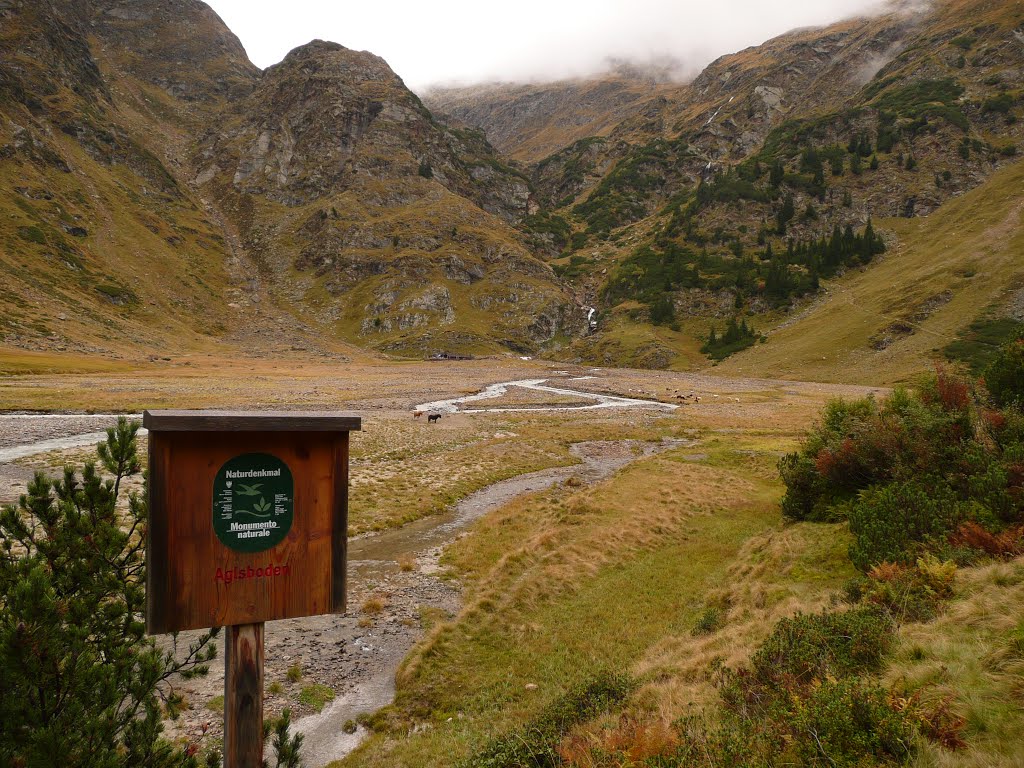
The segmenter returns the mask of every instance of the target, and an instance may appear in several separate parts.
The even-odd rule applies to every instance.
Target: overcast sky
[[[411,88],[422,92],[429,84],[471,83],[496,80],[548,80],[600,71],[608,56],[646,61],[668,55],[680,60],[690,70],[698,69],[717,57],[760,42],[797,27],[823,24],[878,8],[878,0],[514,0],[434,0],[206,0],[240,39],[252,61],[262,69],[281,60],[288,51],[315,38],[326,39],[356,50],[367,50],[383,57]]]

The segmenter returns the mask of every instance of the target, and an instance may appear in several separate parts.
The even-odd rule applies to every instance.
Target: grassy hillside
[[[713,323],[719,332],[732,316],[746,317],[759,332],[777,325],[818,296],[818,286],[845,270],[868,265],[882,248],[835,247],[839,240],[864,236],[868,225],[887,232],[893,260],[908,252],[897,244],[906,219],[927,217],[985,183],[994,172],[1015,162],[1022,139],[1019,39],[1024,27],[1024,5],[976,0],[945,0],[903,11],[844,21],[825,28],[798,30],[715,61],[675,98],[627,119],[606,136],[583,139],[536,164],[533,178],[538,201],[549,208],[537,218],[562,244],[554,262],[605,315],[683,332],[677,339],[663,333],[658,355],[644,355],[667,367],[686,367]],[[593,362],[606,362],[623,325],[613,321],[568,353]],[[930,312],[929,296],[911,296],[917,314]],[[626,351],[623,360],[636,365],[639,358]],[[1020,193],[1008,185],[999,191],[1013,197]]]
[[[0,317],[0,332],[8,343],[35,341],[35,346],[57,350],[110,350],[145,347],[156,350],[171,339],[186,343],[222,332],[230,312],[221,297],[226,283],[224,240],[191,198],[166,175],[163,189],[131,167],[131,159],[105,163],[89,155],[76,141],[61,134],[28,140],[48,152],[51,162],[20,154],[0,168],[0,185],[11,191],[0,199],[0,214],[5,222],[0,239],[0,267],[4,274],[0,294],[5,310]],[[152,163],[152,173],[166,174],[158,160],[140,147],[133,146],[134,157]],[[0,141],[18,142],[6,126],[0,130]]]
[[[942,350],[981,316],[1000,317],[1012,312],[1019,318],[1024,287],[1024,204],[1019,195],[1024,186],[1024,162],[1017,162],[996,173],[986,184],[945,205],[925,220],[886,220],[879,225],[894,234],[897,240],[884,258],[867,269],[852,272],[828,286],[826,296],[770,334],[769,341],[725,360],[716,368],[724,373],[813,380],[882,383],[904,382],[942,358]]]

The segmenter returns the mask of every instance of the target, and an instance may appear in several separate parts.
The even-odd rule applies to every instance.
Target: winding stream
[[[528,379],[492,384],[477,394],[425,403],[415,406],[415,410],[442,413],[455,413],[461,410],[468,413],[481,412],[574,411],[618,407],[642,407],[675,410],[677,405],[668,403],[588,392],[581,390],[545,386],[546,379]],[[594,400],[594,404],[582,405],[524,407],[505,407],[460,409],[460,405],[501,397],[507,393],[509,387],[517,387],[560,395]],[[594,377],[579,377],[585,379]]]
[[[51,451],[82,447],[96,444],[106,440],[106,427],[115,425],[119,414],[0,414],[0,463],[8,463],[17,459]],[[127,419],[141,421],[141,414],[130,414]],[[139,435],[147,435],[147,430],[140,428]],[[99,432],[96,427],[103,427]]]

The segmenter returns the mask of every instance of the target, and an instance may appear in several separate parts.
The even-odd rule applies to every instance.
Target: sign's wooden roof
[[[146,410],[143,415],[143,426],[150,431],[191,432],[224,432],[239,431],[262,432],[347,432],[361,429],[361,418],[352,412],[330,411],[317,412],[303,411],[239,411],[217,410]]]

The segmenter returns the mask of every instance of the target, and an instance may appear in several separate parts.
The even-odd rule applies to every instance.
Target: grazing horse
[[[424,411],[418,410],[413,412],[413,416],[415,420],[419,418],[423,415]]]
[[[433,423],[437,421],[441,418],[441,414],[429,414],[427,418],[428,418],[428,423]]]

